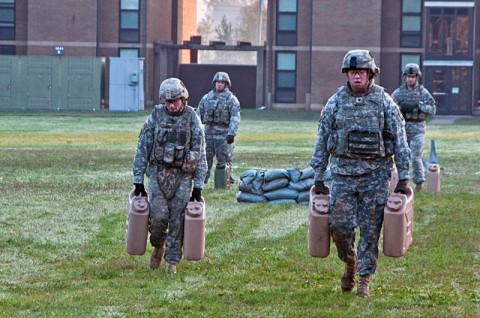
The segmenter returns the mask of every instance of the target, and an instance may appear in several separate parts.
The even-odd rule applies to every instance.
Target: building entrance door
[[[470,67],[460,66],[461,67],[443,66],[432,66],[430,67],[426,67],[426,79],[425,83],[436,102],[437,115],[471,115],[472,103],[471,95],[472,72]]]

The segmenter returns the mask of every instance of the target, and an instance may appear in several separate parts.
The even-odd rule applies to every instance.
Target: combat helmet
[[[229,85],[227,86],[231,87],[231,81],[229,77],[228,73],[224,72],[217,72],[214,76],[212,82],[213,85],[215,85],[215,82],[218,81],[224,81]]]
[[[415,74],[417,77],[421,77],[422,76],[419,65],[415,63],[407,63],[404,68],[402,75],[411,75]]]
[[[184,84],[180,79],[176,78],[168,78],[161,83],[159,90],[159,98],[161,102],[169,100],[175,100],[181,98],[185,101],[190,96]]]
[[[371,78],[376,75],[379,74],[380,70],[376,65],[373,58],[368,50],[363,50],[357,49],[348,51],[344,57],[342,65],[342,73],[346,73],[349,69],[367,69],[371,71]]]

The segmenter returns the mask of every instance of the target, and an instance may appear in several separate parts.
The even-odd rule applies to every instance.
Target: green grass
[[[441,194],[422,193],[415,195],[414,243],[403,258],[391,258],[381,255],[377,272],[371,284],[371,299],[358,299],[353,294],[342,294],[339,282],[343,267],[332,244],[330,256],[323,259],[311,258],[307,252],[307,206],[301,205],[238,204],[235,200],[236,190],[214,190],[211,182],[203,192],[207,205],[207,231],[205,259],[195,262],[181,261],[177,275],[167,275],[162,271],[151,271],[148,266],[151,246],[144,256],[131,256],[125,253],[124,239],[127,196],[131,188],[131,167],[139,129],[149,113],[84,113],[52,112],[46,113],[2,112],[0,119],[0,317],[480,317],[480,224],[478,213],[480,202],[480,118],[465,119],[452,125],[429,125],[424,156],[427,160],[431,139],[435,139],[441,170]],[[247,169],[307,168],[314,146],[319,113],[243,110],[240,130],[236,139],[235,176]]]

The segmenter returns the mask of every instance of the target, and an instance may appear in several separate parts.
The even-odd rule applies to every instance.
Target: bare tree
[[[214,25],[214,21],[210,14],[200,21],[197,27],[197,30],[198,34],[202,36],[202,38],[207,39],[209,38],[211,34],[215,31]]]
[[[255,0],[251,1],[249,5],[245,6],[242,12],[241,22],[238,29],[236,29],[236,38],[239,40],[251,42],[257,44],[257,39],[266,39],[266,25],[267,27],[266,19],[267,13],[266,6],[262,6],[263,0]],[[261,17],[259,17],[258,6],[261,5]],[[258,25],[259,21],[261,23],[260,30],[258,29]],[[256,34],[259,30],[261,34]]]
[[[266,39],[266,8],[264,0],[203,0],[206,10],[205,16],[199,23],[197,27],[198,34],[201,35],[204,43],[212,39],[224,42],[228,45],[234,45],[238,41],[245,41],[253,44],[257,44],[258,39]],[[233,5],[237,6],[243,4],[243,8],[233,22],[228,20],[224,14],[221,21],[215,21],[213,17],[214,10],[226,5]],[[228,54],[228,59],[231,63],[246,64],[256,64],[256,54],[249,52],[232,52]],[[200,60],[204,63],[213,63],[225,61],[225,52],[208,51],[204,51],[200,53]],[[258,34],[258,20],[261,20],[260,34]],[[259,1],[262,15],[259,18]]]
[[[218,25],[215,29],[216,35],[217,33],[217,38],[218,40],[230,45],[233,44],[234,40],[234,31],[233,26],[231,22],[227,22],[226,16],[223,16],[220,25]]]

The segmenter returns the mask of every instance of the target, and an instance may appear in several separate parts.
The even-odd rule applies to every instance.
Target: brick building
[[[157,94],[154,82],[155,77],[154,60],[154,44],[158,41],[181,43],[196,33],[196,0],[81,0],[0,0],[0,54],[15,55],[51,55],[107,57],[145,57],[144,75],[146,107],[151,107]],[[179,57],[181,62],[189,62],[189,55],[184,54]]]
[[[269,27],[267,33],[266,89],[267,101],[272,109],[317,109],[322,107],[330,96],[346,81],[341,71],[342,58],[348,50],[358,48],[370,50],[382,72],[376,82],[391,92],[402,83],[401,70],[406,63],[415,62],[420,65],[423,73],[422,82],[437,101],[437,114],[480,115],[480,6],[478,1],[470,0],[456,1],[396,0],[368,0],[354,2],[346,0],[327,1],[309,0],[270,0],[268,4]]]

